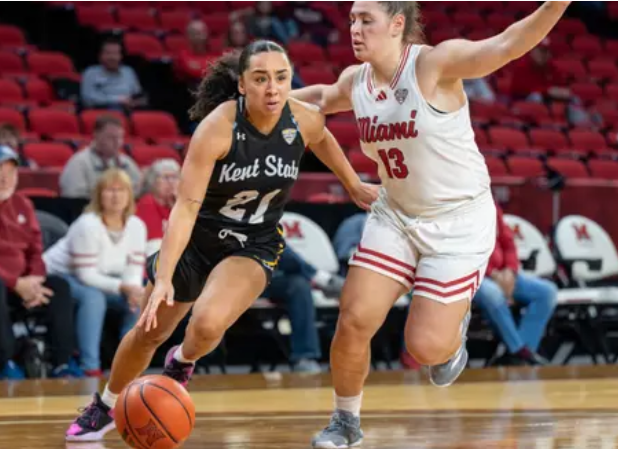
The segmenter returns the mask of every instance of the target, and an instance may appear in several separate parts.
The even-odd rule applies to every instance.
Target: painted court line
[[[500,415],[510,415],[514,416],[533,415],[547,416],[552,418],[579,417],[589,417],[598,413],[605,417],[614,418],[618,417],[618,412],[607,412],[601,411],[597,412],[588,410],[576,411],[515,411],[507,413],[500,412],[494,413],[489,412],[477,413],[440,412],[432,413],[420,413],[374,414],[368,413],[363,415],[363,419],[410,419],[439,418],[443,419],[458,418],[491,418]],[[199,416],[195,418],[196,422],[222,421],[236,422],[239,421],[267,421],[312,420],[325,419],[325,414],[317,415],[302,415],[262,416],[258,415],[250,416]],[[5,426],[31,425],[48,424],[66,424],[71,422],[73,418],[69,417],[65,419],[42,419],[24,420],[4,421],[0,420],[0,427]]]

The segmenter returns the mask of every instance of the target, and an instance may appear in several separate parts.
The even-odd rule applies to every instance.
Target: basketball
[[[195,421],[195,409],[194,404],[186,389],[177,382],[170,378],[158,375],[153,375],[140,378],[129,384],[118,397],[114,417],[117,429],[126,444],[137,449],[147,448],[158,449],[174,449],[180,446],[190,435],[193,429]]]

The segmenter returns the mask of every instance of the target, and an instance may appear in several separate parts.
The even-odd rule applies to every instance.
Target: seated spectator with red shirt
[[[209,35],[207,26],[202,20],[193,20],[188,25],[186,31],[186,36],[189,44],[189,48],[181,51],[176,62],[176,70],[179,76],[184,80],[190,83],[196,83],[200,81],[205,70],[209,67],[209,63],[218,57],[217,52],[212,49],[209,44]]]
[[[504,365],[542,365],[548,363],[537,352],[548,322],[553,314],[557,301],[557,287],[550,281],[533,276],[519,270],[519,261],[512,231],[503,220],[503,211],[498,206],[497,226],[497,239],[495,248],[489,262],[485,277],[474,298],[474,302],[500,336],[508,351],[500,361]],[[509,306],[513,303],[519,304],[524,307],[519,325],[517,325]]]
[[[158,251],[166,228],[170,213],[175,201],[177,193],[180,174],[180,166],[174,159],[162,159],[154,163],[149,169],[145,176],[144,187],[145,194],[138,202],[136,208],[136,215],[146,224],[147,232],[147,241],[146,252],[148,256]]]
[[[11,360],[15,357],[15,337],[13,333],[12,314],[17,313],[23,318],[34,313],[41,317],[47,327],[47,342],[50,352],[52,368],[49,377],[82,377],[83,373],[71,362],[73,347],[73,302],[67,282],[56,276],[47,276],[42,256],[43,245],[40,227],[33,204],[25,197],[15,192],[18,181],[18,155],[6,146],[0,146],[0,378],[19,379],[24,377],[23,370]]]

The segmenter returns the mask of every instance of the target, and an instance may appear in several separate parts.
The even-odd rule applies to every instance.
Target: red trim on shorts
[[[358,256],[358,254],[354,254],[352,258],[353,263],[355,261],[367,264],[381,269],[404,279],[414,286],[414,279],[408,274],[383,264],[370,259],[368,259]]]
[[[365,248],[361,245],[359,245],[357,251],[360,253],[364,253],[368,255],[371,255],[375,257],[380,258],[383,260],[399,266],[408,270],[415,274],[416,269],[414,266],[407,264],[396,259],[376,251]]]
[[[467,291],[471,291],[471,299],[474,295],[476,290],[474,282],[459,289],[444,293],[437,290],[432,289],[428,287],[415,285],[414,292],[424,292],[443,298],[449,298],[466,292]]]
[[[446,288],[461,284],[470,280],[476,277],[477,285],[478,285],[480,274],[478,270],[471,274],[455,280],[445,283],[435,280],[427,278],[416,278],[416,283],[425,283],[435,285],[442,288]]]

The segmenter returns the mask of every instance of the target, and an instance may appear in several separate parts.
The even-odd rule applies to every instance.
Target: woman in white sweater
[[[82,367],[88,376],[100,376],[100,345],[107,308],[113,309],[122,314],[121,337],[132,328],[138,316],[138,304],[143,292],[143,280],[146,240],[146,228],[143,222],[134,215],[135,203],[130,178],[123,170],[111,169],[102,175],[93,193],[92,200],[85,213],[72,224],[66,236],[44,254],[44,259],[48,272],[62,276],[70,283],[72,295],[77,303],[76,327]]]

